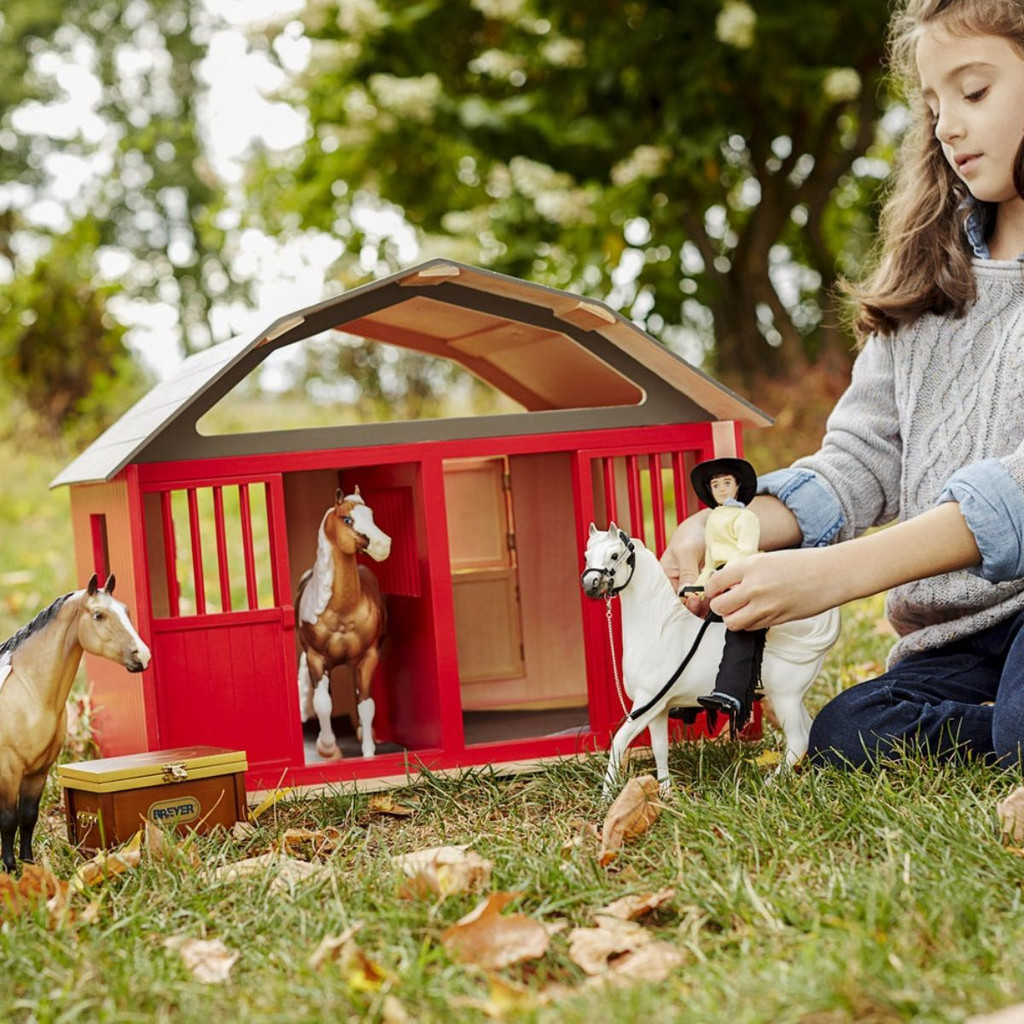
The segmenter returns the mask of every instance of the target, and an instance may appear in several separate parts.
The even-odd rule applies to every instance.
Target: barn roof
[[[771,423],[765,414],[663,346],[602,302],[443,259],[435,259],[277,319],[266,328],[225,341],[186,359],[174,376],[156,385],[53,480],[51,486],[109,480],[131,462],[171,461],[247,453],[338,448],[462,437],[501,436],[591,428],[732,419],[752,427]],[[357,425],[207,437],[196,430],[197,420],[274,351],[331,328],[356,336],[451,359],[525,407],[526,414]]]

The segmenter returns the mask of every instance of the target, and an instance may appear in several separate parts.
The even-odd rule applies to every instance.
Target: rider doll
[[[705,526],[706,546],[704,564],[695,584],[682,587],[680,594],[701,593],[712,573],[735,558],[757,553],[760,536],[760,524],[756,514],[745,507],[756,494],[756,474],[750,463],[738,458],[720,458],[696,464],[691,473],[691,482],[698,497],[712,509]],[[766,629],[750,631],[726,631],[724,648],[713,691],[697,699],[700,705],[711,712],[723,711],[728,714],[734,731],[742,728],[748,719],[759,679]],[[711,621],[722,621],[718,615],[708,612]]]

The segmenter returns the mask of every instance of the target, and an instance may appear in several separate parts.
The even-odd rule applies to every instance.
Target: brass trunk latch
[[[188,779],[188,771],[184,762],[175,762],[162,765],[161,769],[162,779],[165,782],[174,782]]]

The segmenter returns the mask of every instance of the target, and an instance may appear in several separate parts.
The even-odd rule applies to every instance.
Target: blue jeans
[[[1024,612],[1013,618],[974,635],[929,652],[911,655],[880,677],[856,685],[840,693],[820,711],[812,724],[808,755],[815,763],[864,768],[898,749],[914,748],[941,761],[967,755],[1009,767],[1020,764],[1024,739]]]

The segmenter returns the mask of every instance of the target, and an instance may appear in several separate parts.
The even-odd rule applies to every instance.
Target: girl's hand
[[[710,510],[703,510],[678,525],[659,561],[678,595],[681,587],[696,583],[705,554],[705,525]],[[699,595],[689,595],[683,599],[685,606],[693,613],[703,617],[707,612],[707,600]]]
[[[834,548],[809,548],[762,553],[732,561],[712,575],[705,591],[711,610],[722,616],[729,630],[747,630],[764,628],[815,614],[843,603],[847,598],[842,592],[842,575],[828,569]]]

